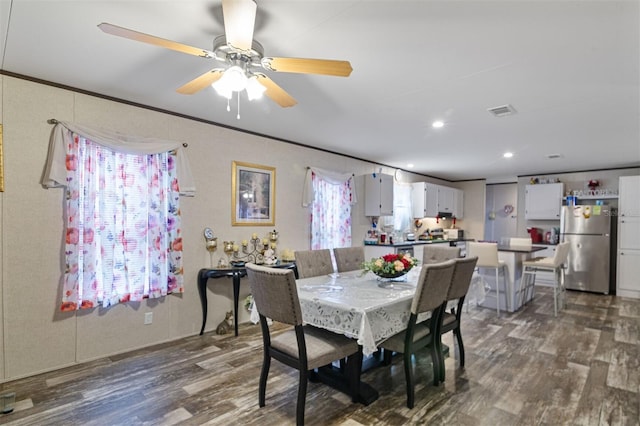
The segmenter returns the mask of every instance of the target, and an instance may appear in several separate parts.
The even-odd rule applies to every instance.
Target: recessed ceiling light
[[[504,158],[512,158],[514,154],[510,152],[505,152],[503,155]]]
[[[432,127],[435,128],[442,128],[444,125],[445,124],[441,121],[435,121],[432,123]]]
[[[414,167],[414,164],[410,163],[405,166],[410,169]]]

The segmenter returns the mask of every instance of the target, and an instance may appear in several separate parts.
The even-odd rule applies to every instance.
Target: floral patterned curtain
[[[66,233],[64,286],[61,307],[62,312],[101,306],[107,307],[120,302],[139,301],[146,297],[155,298],[183,290],[182,244],[179,202],[179,188],[175,164],[175,151],[152,154],[136,154],[115,151],[74,133],[72,138],[66,138]]]
[[[314,195],[311,205],[311,250],[351,246],[351,205],[353,201],[352,179],[337,181],[333,179],[325,179],[321,174],[311,171],[312,191]]]

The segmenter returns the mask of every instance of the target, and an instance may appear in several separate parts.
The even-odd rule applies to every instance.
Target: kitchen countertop
[[[476,241],[473,239],[436,239],[432,240],[425,240],[405,241],[397,243],[391,244],[378,244],[380,243],[372,244],[365,244],[365,246],[374,246],[397,247],[405,247],[419,245],[437,244],[442,243],[460,242],[471,241]]]

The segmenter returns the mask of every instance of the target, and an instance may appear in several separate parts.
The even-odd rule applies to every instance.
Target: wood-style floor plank
[[[569,291],[567,308],[554,318],[552,296],[547,289],[538,289],[534,300],[518,313],[502,313],[498,318],[494,310],[474,307],[463,314],[463,336],[466,352],[466,369],[459,368],[459,353],[450,332],[443,340],[451,349],[451,356],[446,359],[446,382],[437,387],[432,386],[432,371],[428,355],[415,357],[416,401],[414,409],[407,409],[402,357],[395,357],[391,366],[375,368],[363,374],[363,380],[379,390],[380,398],[369,406],[352,403],[349,397],[319,383],[309,383],[305,418],[308,425],[338,425],[343,426],[420,424],[481,426],[486,425],[640,425],[640,300]],[[0,416],[0,425],[222,425],[235,424],[269,426],[294,425],[298,375],[295,371],[273,360],[268,381],[266,407],[259,408],[257,390],[262,358],[262,342],[259,326],[242,323],[239,336],[208,334],[182,339],[11,382],[0,384],[0,393],[16,391],[15,412]]]

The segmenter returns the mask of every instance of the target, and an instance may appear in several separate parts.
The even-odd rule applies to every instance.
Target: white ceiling
[[[415,172],[450,180],[486,178],[491,182],[513,181],[516,176],[640,165],[640,9],[638,1],[522,1],[446,0],[439,1],[259,0],[254,38],[264,45],[266,56],[297,57],[350,60],[354,70],[349,78],[281,73],[267,74],[299,102],[293,108],[281,108],[267,98],[257,101],[241,100],[241,119],[237,121],[235,101],[229,114],[225,101],[210,87],[192,96],[175,93],[178,87],[219,64],[213,61],[102,33],[96,25],[106,22],[211,51],[213,37],[224,33],[220,0],[151,1],[0,0],[0,47],[2,72],[31,77],[170,111],[407,170],[407,163],[413,163]],[[514,105],[517,114],[496,118],[486,109],[507,104]],[[445,127],[435,130],[430,125],[436,118],[445,121]],[[501,157],[506,150],[516,154],[508,160]],[[560,159],[547,159],[548,154],[561,154]]]

